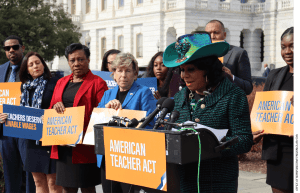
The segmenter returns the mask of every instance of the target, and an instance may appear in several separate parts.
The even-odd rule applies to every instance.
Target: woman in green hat
[[[250,151],[253,143],[253,139],[251,131],[249,110],[248,103],[245,93],[228,79],[225,73],[222,69],[223,65],[218,58],[223,56],[229,51],[229,43],[223,42],[211,43],[210,35],[205,32],[198,32],[193,34],[189,34],[179,37],[176,42],[168,46],[163,55],[163,61],[166,67],[172,67],[180,66],[181,77],[186,84],[186,86],[174,96],[175,104],[174,110],[180,111],[180,116],[176,123],[182,123],[188,121],[193,121],[200,124],[217,129],[229,129],[226,136],[226,141],[238,136],[239,142],[221,151],[221,157],[207,160],[202,160],[200,164],[200,169],[199,182],[197,179],[198,167],[198,163],[187,164],[179,166],[180,192],[197,192],[199,185],[201,193],[207,192],[228,193],[237,192],[238,178],[239,169],[237,155]]]

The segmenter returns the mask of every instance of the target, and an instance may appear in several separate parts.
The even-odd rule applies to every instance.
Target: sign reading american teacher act
[[[165,134],[161,133],[142,130],[127,129],[111,127],[103,127],[105,152],[106,175],[106,179],[127,183],[151,188],[161,190],[167,191],[166,161],[165,140]]]
[[[80,144],[82,141],[83,130],[84,120],[85,106],[81,106],[79,107],[75,107],[65,108],[65,112],[63,114],[59,114],[53,109],[49,109],[45,110],[44,117],[43,133],[42,140],[42,146],[55,145],[73,145]]]
[[[265,91],[263,92],[257,92],[256,94],[254,103],[252,108],[251,117],[251,126],[253,132],[259,130],[264,130],[264,133],[286,135],[293,135],[294,119],[294,108],[291,102],[291,99],[295,93],[291,91]]]

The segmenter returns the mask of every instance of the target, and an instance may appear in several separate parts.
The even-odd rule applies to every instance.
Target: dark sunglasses
[[[12,50],[16,50],[14,51],[19,50],[20,46],[21,45],[14,45],[12,46],[3,46],[4,50],[7,51],[8,51],[12,48],[14,49]]]

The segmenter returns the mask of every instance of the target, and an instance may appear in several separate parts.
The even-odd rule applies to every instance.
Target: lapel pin
[[[133,93],[130,93],[130,95],[133,95]]]

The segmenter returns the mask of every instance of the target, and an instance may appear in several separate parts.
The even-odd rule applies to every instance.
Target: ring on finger
[[[0,122],[1,124],[3,120],[1,119],[3,118],[0,118]]]

